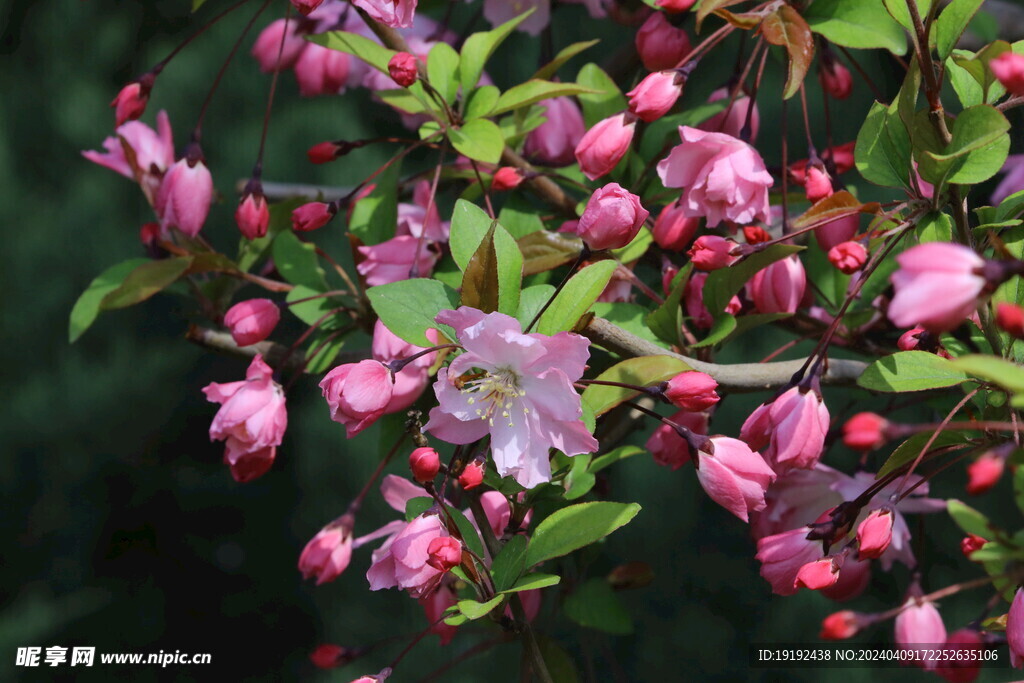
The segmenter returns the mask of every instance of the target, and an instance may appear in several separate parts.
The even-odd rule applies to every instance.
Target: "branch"
[[[804,363],[805,359],[767,363],[747,363],[724,365],[705,362],[672,352],[622,329],[602,318],[594,317],[581,332],[594,343],[626,357],[635,357],[653,355],[665,355],[681,360],[694,369],[709,374],[718,382],[721,389],[735,393],[743,393],[776,389],[785,386]],[[829,361],[828,367],[821,379],[822,384],[839,385],[853,385],[868,365],[862,361],[837,359]]]
[[[273,341],[265,341],[243,347],[237,345],[229,333],[193,325],[186,332],[186,339],[194,344],[225,354],[250,359],[261,353],[268,365],[277,370],[287,373],[293,372],[302,367],[304,360],[304,351],[297,350],[289,356],[289,348]],[[356,362],[370,357],[368,350],[339,353],[336,359],[337,364]]]
[[[340,199],[350,194],[353,188],[334,186],[262,181],[263,193],[269,200],[274,201],[292,198],[301,198],[316,201],[322,200],[327,202]],[[242,194],[251,179],[247,177],[236,182],[235,189],[238,194]]]

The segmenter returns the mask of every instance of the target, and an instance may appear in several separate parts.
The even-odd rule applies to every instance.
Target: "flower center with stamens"
[[[508,427],[514,426],[511,413],[515,400],[523,397],[527,394],[519,385],[519,375],[511,368],[501,367],[492,372],[486,372],[476,375],[470,375],[468,379],[461,381],[460,391],[473,394],[467,401],[470,405],[479,405],[475,410],[477,416],[488,421],[489,425],[493,427],[495,414],[508,420]],[[524,406],[522,411],[527,414],[530,410]]]

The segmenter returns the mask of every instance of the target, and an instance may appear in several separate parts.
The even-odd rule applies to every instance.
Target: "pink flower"
[[[307,43],[299,32],[299,21],[295,20],[278,19],[264,28],[259,35],[253,45],[251,55],[258,61],[261,71],[265,73],[272,73],[278,65],[278,56],[280,50],[280,62],[279,67],[282,71],[293,67]],[[284,44],[282,49],[281,42],[283,37]]]
[[[290,0],[292,5],[304,16],[307,16],[320,6],[324,0]]]
[[[346,53],[324,47],[314,43],[307,43],[293,66],[300,93],[303,96],[331,95],[340,93],[344,90],[349,76],[350,58]]]
[[[435,449],[428,447],[420,447],[413,450],[409,457],[409,466],[415,480],[421,483],[426,483],[432,481],[436,476],[440,469],[440,460],[439,455]]]
[[[1011,663],[1014,668],[1020,668],[1024,660],[1024,589],[1018,588],[1014,596],[1006,621],[1006,634],[1011,656]]]
[[[589,129],[580,140],[574,152],[581,170],[588,179],[594,180],[611,172],[628,151],[635,131],[636,122],[632,115],[623,112],[602,120]]]
[[[652,234],[655,242],[664,249],[672,251],[682,251],[692,240],[697,230],[700,219],[687,217],[681,207],[675,202],[663,208],[655,222]]]
[[[866,624],[867,620],[861,614],[848,610],[843,610],[830,615],[823,620],[819,636],[822,640],[842,640],[850,638],[857,634]]]
[[[589,353],[589,342],[579,335],[563,332],[550,336],[537,333],[523,334],[518,320],[500,313],[486,314],[470,307],[461,307],[455,311],[442,311],[435,319],[440,323],[451,325],[465,351],[446,368],[439,369],[434,389],[440,405],[432,409],[425,430],[442,440],[457,444],[470,443],[490,433],[493,460],[501,476],[512,476],[527,489],[550,480],[549,449],[556,448],[569,456],[594,452],[598,445],[581,420],[581,399],[572,384],[582,376]]]
[[[575,161],[574,151],[586,132],[584,121],[578,105],[570,97],[560,97],[542,101],[539,105],[545,109],[546,121],[529,133],[526,139],[524,150],[528,157],[542,164],[558,167],[569,165]]]
[[[721,133],[737,138],[741,138],[743,127],[745,126],[749,108],[753,105],[753,110],[750,114],[751,122],[750,141],[756,140],[759,128],[759,112],[756,106],[747,95],[740,93],[725,110],[717,114],[698,126],[702,130],[710,132]],[[721,88],[711,93],[707,103],[712,103],[729,98],[732,91],[728,88]]]
[[[812,165],[807,168],[805,180],[805,190],[808,201],[815,203],[833,194],[833,187],[830,178],[823,168],[816,165]]]
[[[358,272],[364,276],[367,285],[375,286],[418,277],[428,277],[440,256],[437,247],[431,242],[408,235],[402,235],[373,246],[361,246],[357,248],[363,259],[357,266]]]
[[[805,294],[807,284],[806,273],[798,256],[794,255],[776,262],[757,272],[747,285],[750,296],[759,313],[794,313],[800,306]]]
[[[351,516],[345,516],[321,529],[305,547],[300,556],[298,566],[305,580],[317,576],[317,585],[332,581],[345,571],[350,562],[353,546]]]
[[[187,148],[185,157],[176,162],[168,171],[164,177],[156,197],[155,209],[161,220],[162,228],[176,227],[190,237],[195,237],[200,231],[207,217],[213,198],[213,183],[211,174],[203,162],[202,152],[197,144],[193,143]]]
[[[759,454],[752,451],[742,441],[726,437],[715,437],[710,440],[714,452],[698,451],[697,477],[702,487],[713,500],[747,523],[749,512],[763,510],[765,506],[764,492],[777,476]]]
[[[1006,52],[988,62],[992,72],[1008,92],[1016,96],[1024,95],[1024,55],[1020,55],[1013,52]]]
[[[853,80],[850,71],[842,64],[833,60],[823,60],[818,75],[823,89],[832,97],[840,100],[848,98],[852,92]]]
[[[419,598],[419,603],[423,607],[428,623],[432,624],[430,632],[438,635],[442,646],[448,645],[458,630],[458,626],[452,626],[444,623],[442,617],[448,608],[457,605],[458,595],[448,582],[442,582],[437,589]]]
[[[232,306],[226,313],[224,317],[224,323],[229,329],[233,339],[238,346],[247,346],[264,340],[272,333],[280,319],[280,310],[276,303],[268,299],[259,298],[242,301]]]
[[[224,461],[228,464],[236,481],[245,483],[262,475],[270,468],[287,426],[287,416],[284,393],[280,385],[273,381],[271,369],[258,354],[252,361],[247,371],[245,380],[226,384],[212,383],[202,389],[208,401],[221,404],[209,430],[210,440],[225,440]]]
[[[674,70],[655,71],[645,77],[634,89],[627,93],[629,100],[629,109],[645,122],[652,122],[664,116],[674,105],[683,92],[684,78]]]
[[[686,215],[707,217],[707,227],[714,227],[724,220],[747,223],[757,220],[768,221],[768,190],[773,181],[757,151],[747,143],[723,133],[711,133],[681,125],[679,129],[682,143],[671,150],[668,157],[659,162],[657,168],[659,176],[666,187],[684,188],[680,203]]]
[[[687,283],[684,293],[684,301],[687,314],[692,318],[695,325],[700,328],[705,329],[710,328],[713,323],[713,316],[706,308],[703,301],[703,288],[708,276],[708,273],[694,272]],[[735,295],[726,307],[725,312],[735,315],[741,308],[741,302]]]
[[[367,12],[371,18],[393,28],[408,28],[412,26],[418,0],[351,0],[355,6]]]
[[[948,660],[941,662],[934,671],[951,683],[971,683],[978,677],[984,656],[982,652],[984,648],[980,633],[972,628],[964,628],[956,631],[947,638],[943,650],[949,653]]]
[[[437,537],[432,540],[427,548],[428,558],[427,563],[432,567],[442,572],[446,572],[461,564],[462,552],[461,544],[455,539],[451,537]]]
[[[311,662],[320,669],[330,669],[338,667],[345,662],[349,652],[344,648],[335,644],[321,644],[312,651],[309,657]]]
[[[1013,336],[1019,339],[1024,337],[1024,308],[1005,302],[999,302],[997,306],[995,320],[998,327]]]
[[[152,86],[153,76],[148,75],[139,81],[132,82],[122,88],[110,105],[115,111],[115,126],[120,127],[127,121],[139,118],[144,112],[148,101],[148,97]]]
[[[645,68],[649,71],[656,71],[677,68],[691,49],[690,41],[685,31],[671,25],[662,12],[654,12],[647,19],[638,31],[635,40],[638,53]]]
[[[814,467],[822,453],[829,424],[829,413],[819,392],[815,390],[805,390],[800,387],[792,387],[771,403],[763,404],[752,413],[742,426],[740,438],[749,444],[751,448],[761,452],[777,473],[781,474],[792,467],[807,469]]]
[[[609,183],[593,193],[576,227],[575,231],[592,250],[616,249],[626,246],[634,239],[648,217],[650,212],[643,208],[638,197],[616,183]]]
[[[436,358],[436,353],[427,353],[404,365],[401,371],[395,373],[391,398],[384,410],[385,415],[404,410],[411,406],[422,394],[429,382],[428,370]],[[394,335],[379,319],[375,323],[371,348],[372,358],[382,362],[404,359],[426,349],[409,343]],[[431,329],[426,332],[429,340],[437,340],[437,330]]]
[[[1024,189],[1024,154],[1018,155],[1009,155],[1000,172],[1005,175],[992,194],[989,201],[993,206],[997,206],[1009,196]]]
[[[861,522],[857,529],[858,551],[858,558],[877,559],[887,550],[892,540],[894,521],[893,511],[888,508],[880,508],[871,511],[867,518]]]
[[[888,309],[888,316],[898,327],[909,327],[918,324],[932,332],[944,332],[953,330],[978,307],[987,280],[980,272],[986,262],[970,248],[954,244],[934,242],[916,246],[898,255],[897,260],[900,268],[890,277],[896,291]]]
[[[485,470],[484,463],[480,461],[475,460],[467,465],[458,478],[459,485],[467,491],[477,487],[483,483]]]
[[[831,264],[845,274],[851,274],[861,269],[867,261],[868,253],[864,246],[857,242],[850,241],[841,243],[830,249],[828,253],[828,258]]]
[[[911,596],[905,604],[905,609],[895,618],[895,643],[905,649],[920,653],[922,657],[913,663],[927,669],[934,669],[939,662],[934,658],[929,660],[923,658],[925,651],[934,650],[937,644],[945,643],[947,634],[940,614],[934,603]]]
[[[811,541],[806,538],[809,531],[808,526],[778,534],[758,539],[756,559],[761,563],[760,575],[771,584],[773,593],[780,595],[793,595],[799,590],[796,584],[798,573],[807,564],[821,559],[823,555],[821,543],[817,541]]]
[[[351,438],[369,426],[384,414],[385,410],[392,398],[394,384],[390,372],[381,362],[374,360],[366,360],[353,364],[345,364],[334,368],[326,375],[319,385],[331,411],[331,420],[345,425],[347,437]]]
[[[429,548],[435,539],[449,536],[448,531],[437,513],[428,512],[403,525],[400,531],[389,537],[372,555],[373,563],[367,573],[370,589],[374,591],[394,587],[408,590],[413,597],[420,597],[427,594],[439,584],[443,573],[429,563],[430,557]]]
[[[492,176],[491,190],[497,192],[504,192],[516,188],[523,182],[524,178],[522,171],[514,167],[507,166],[499,168]]]
[[[687,252],[695,269],[703,271],[711,271],[727,267],[738,259],[738,244],[732,240],[715,235],[703,235],[694,242],[692,248]]]
[[[981,548],[988,542],[985,538],[973,534],[969,534],[962,539],[961,538],[960,547],[961,552],[966,558],[970,559],[971,554]]]
[[[235,213],[236,224],[243,236],[250,240],[265,236],[269,226],[270,214],[266,199],[262,192],[245,192]]]
[[[298,232],[308,232],[324,226],[333,218],[337,211],[335,205],[321,202],[310,202],[295,209],[292,213],[292,229]]]
[[[859,230],[860,218],[859,214],[853,214],[829,222],[815,228],[814,233],[820,247],[827,252],[839,244],[852,240]]]
[[[716,392],[718,384],[711,376],[705,373],[691,370],[680,373],[667,381],[663,394],[672,404],[681,409],[694,412],[699,412],[709,409],[721,399]]]
[[[650,451],[656,464],[676,470],[692,460],[689,447],[685,440],[669,425],[661,423],[654,431],[645,444],[645,448]],[[697,434],[706,434],[708,429],[709,414],[704,412],[692,412],[685,410],[681,410],[669,418],[673,422],[682,426]]]
[[[418,68],[415,55],[405,52],[398,52],[388,61],[388,70],[389,74],[396,84],[402,87],[408,87],[415,83],[418,78]]]
[[[398,222],[396,230],[396,236],[409,235],[418,238],[424,236],[427,240],[440,243],[448,241],[450,223],[446,221],[441,221],[439,212],[436,203],[431,200],[431,187],[429,182],[421,181],[414,187],[413,203],[403,202],[398,204],[397,214]]]
[[[1003,473],[1005,465],[1005,458],[997,452],[986,451],[967,467],[968,483],[965,490],[971,495],[979,495],[988,491],[997,484]]]
[[[124,145],[128,146],[134,155],[136,164],[141,176],[139,180],[145,189],[153,196],[157,192],[164,172],[175,163],[172,132],[168,117],[164,110],[157,113],[157,132],[139,121],[130,121],[116,128],[116,135],[106,138],[103,143],[105,153],[94,151],[83,151],[82,155],[87,159],[131,179],[135,179],[135,172],[126,155]]]
[[[889,422],[878,414],[867,412],[863,412],[855,415],[846,422],[843,427],[843,441],[846,446],[856,451],[870,451],[881,447],[887,441],[886,430]]]
[[[696,0],[657,0],[656,5],[669,13],[679,13],[687,11],[695,4]]]
[[[835,556],[828,556],[804,565],[798,570],[795,582],[797,588],[807,588],[811,590],[822,590],[835,585],[839,580],[841,565],[840,559]]]

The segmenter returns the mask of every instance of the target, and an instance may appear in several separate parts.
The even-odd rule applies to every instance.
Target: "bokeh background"
[[[369,549],[357,552],[350,570],[336,582],[317,588],[302,581],[295,564],[302,546],[323,524],[340,514],[377,462],[376,432],[350,443],[329,420],[312,377],[288,396],[289,430],[271,473],[248,485],[234,484],[206,432],[215,407],[205,402],[200,387],[240,377],[245,364],[195,348],[182,338],[191,312],[183,301],[164,295],[129,310],[105,314],[76,345],[67,342],[67,316],[76,297],[101,269],[142,252],[136,234],[149,212],[133,184],[80,158],[80,150],[97,148],[113,126],[108,102],[121,85],[163,56],[195,26],[186,0],[1,2],[0,205],[7,210],[0,273],[3,313],[0,487],[4,549],[0,563],[0,679],[263,680],[346,680],[384,667],[402,646],[390,641],[345,669],[320,673],[307,660],[310,650],[322,641],[357,647],[423,628],[419,605],[398,592],[369,593],[362,575],[369,562]],[[837,606],[812,592],[780,600],[759,577],[747,529],[703,495],[690,471],[667,472],[641,456],[615,468],[607,483],[610,498],[643,504],[638,520],[609,539],[593,575],[630,560],[648,562],[656,577],[649,587],[620,594],[635,623],[634,635],[618,637],[582,630],[546,608],[537,627],[570,647],[584,677],[599,681],[733,680],[928,680],[924,673],[894,670],[750,670],[746,660],[750,642],[815,642],[821,619]],[[358,90],[341,97],[300,99],[291,75],[284,75],[270,135],[265,179],[343,185],[357,184],[387,150],[370,148],[323,168],[307,164],[304,149],[322,139],[367,137],[396,130],[397,117]],[[246,177],[254,161],[268,82],[248,55],[251,36],[217,92],[204,128],[204,147],[223,201],[215,206],[203,234],[225,248],[238,238],[232,220],[235,181]],[[251,3],[187,48],[161,75],[146,117],[167,108],[181,145],[225,53],[256,5]],[[212,666],[25,670],[13,667],[17,646],[92,645],[100,652],[213,652]],[[943,514],[925,520],[928,537],[919,550],[926,586],[932,590],[979,573],[958,553],[959,534]],[[558,7],[553,35],[556,47],[594,36],[605,41],[589,58],[600,62],[632,39],[632,29],[587,19],[581,7]],[[468,628],[445,650],[431,637],[415,649],[392,680],[416,681],[495,632],[483,625]],[[517,643],[468,660],[444,675],[448,681],[517,681]],[[488,71],[500,86],[526,77],[539,63],[539,42],[519,34],[500,51]],[[699,102],[730,76],[734,41],[699,69],[688,86],[688,102]],[[899,603],[908,575],[902,566],[889,575],[876,574],[870,594],[851,603],[854,609],[874,612]],[[853,139],[872,97],[860,83],[852,98],[833,110],[836,140]],[[945,600],[942,611],[950,631],[973,619],[988,596],[978,592]],[[787,340],[783,333],[758,334],[735,345],[724,359],[758,359]],[[779,107],[774,95],[760,97],[764,156],[777,159]],[[1021,525],[1009,491],[1003,487],[975,504],[1010,529]],[[718,414],[716,430],[733,434],[760,397],[728,397]],[[895,93],[897,68],[889,59],[867,55],[862,61],[887,94]],[[389,519],[392,513],[372,496],[356,527],[367,531]],[[934,488],[939,495],[962,496],[963,472],[954,470]],[[863,396],[832,389],[826,393],[835,415]],[[316,237],[330,251],[344,247],[338,225]],[[892,623],[869,631],[858,643],[887,642]],[[834,446],[826,461],[849,470],[854,459]],[[770,66],[763,93],[778,93],[777,63]],[[465,26],[474,13],[459,3],[454,25]],[[207,18],[228,1],[210,0],[198,17]],[[440,17],[443,2],[423,2],[424,10]],[[986,673],[983,680],[1009,680],[1005,669]],[[257,26],[285,11],[279,0]],[[585,60],[576,58],[563,73],[569,79]],[[797,149],[802,135],[794,117],[790,130]],[[928,406],[901,417],[928,417]],[[821,96],[811,82],[812,103]]]

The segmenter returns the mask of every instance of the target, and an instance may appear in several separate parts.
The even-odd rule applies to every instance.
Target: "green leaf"
[[[612,255],[621,263],[628,264],[638,260],[645,254],[650,246],[653,242],[653,236],[650,230],[646,227],[642,227],[635,237],[625,246],[611,251]]]
[[[931,437],[933,432],[922,432],[912,436],[897,447],[876,474],[876,480],[881,478],[898,469],[902,466],[915,460]],[[950,431],[943,431],[938,435],[929,448],[931,450],[958,445],[966,443],[966,438],[962,432]]]
[[[980,183],[992,177],[1002,168],[1008,154],[1010,142],[1007,132],[1010,127],[1008,120],[998,109],[989,105],[976,105],[961,112],[953,123],[952,140],[941,153],[926,150],[919,158],[919,171],[925,180],[936,185],[945,182],[963,184]]]
[[[571,330],[597,299],[608,283],[618,264],[611,260],[604,260],[593,264],[578,271],[566,284],[551,303],[538,322],[537,331],[543,334],[553,335],[559,332]]]
[[[441,310],[455,310],[459,304],[458,293],[437,280],[418,278],[405,280],[369,288],[366,293],[373,309],[391,332],[408,342],[423,347],[429,347],[434,345],[425,335],[426,329],[438,328],[452,340],[455,336],[450,327],[437,323],[434,319]]]
[[[712,326],[706,336],[697,343],[692,345],[695,348],[702,348],[723,342],[730,336],[735,333],[738,327],[738,323],[737,319],[734,315],[727,313],[723,313],[714,319]]]
[[[701,0],[696,9],[696,25],[699,30],[703,21],[709,16],[717,10],[738,4],[744,0]]]
[[[976,53],[956,49],[952,51],[951,57],[955,64],[969,74],[975,81],[981,89],[981,97],[979,103],[995,101],[1005,93],[1005,89],[997,80],[989,65],[992,60],[1007,52],[1016,51],[1014,47],[1005,41],[999,40],[986,46]]]
[[[381,90],[375,91],[374,94],[388,105],[405,113],[414,115],[424,113],[432,110],[421,96],[417,96],[416,90],[422,91],[422,86],[418,82],[409,88]],[[429,122],[436,125],[435,121]]]
[[[976,535],[989,540],[994,529],[987,517],[982,513],[956,499],[948,499],[947,504],[947,511],[964,533]]]
[[[556,585],[560,583],[561,577],[555,575],[539,573],[533,573],[521,578],[510,588],[500,591],[505,594],[530,590],[536,590]]]
[[[907,37],[901,26],[888,15],[881,0],[816,0],[803,14],[812,31],[823,36],[835,44],[858,49],[884,48],[900,56],[907,52]]]
[[[330,31],[325,33],[305,36],[307,40],[325,47],[347,53],[355,56],[382,72],[388,74],[388,64],[391,58],[398,53],[383,46],[378,42],[357,34],[343,31]]]
[[[478,531],[461,510],[451,506],[446,506],[447,511],[456,524],[463,541],[470,550],[479,557],[483,557],[484,553],[484,547]]]
[[[917,223],[916,231],[919,243],[938,242],[947,242],[952,241],[952,220],[949,215],[941,212],[929,212]]]
[[[628,504],[608,502],[589,502],[573,505],[556,511],[539,524],[533,534],[527,551],[526,566],[532,567],[546,560],[562,556],[590,544],[598,541],[631,521],[640,510],[640,506],[634,503]]]
[[[512,87],[501,95],[492,113],[496,115],[511,111],[551,98],[584,94],[597,94],[598,91],[573,83],[554,82],[542,80],[530,80]]]
[[[653,355],[627,359],[618,363],[599,375],[596,379],[600,381],[630,384],[637,386],[652,386],[673,377],[678,374],[693,369],[683,361],[668,355]],[[599,416],[606,413],[622,403],[637,396],[640,392],[629,388],[592,384],[584,390],[582,398],[594,411],[595,415]]]
[[[515,314],[519,303],[523,259],[515,240],[498,223],[494,220],[465,268],[462,284],[462,304],[479,309],[487,313],[498,311],[509,314]]]
[[[507,195],[498,217],[501,224],[517,240],[527,235],[545,229],[537,208],[532,205],[525,197],[523,193],[512,193]]]
[[[458,601],[457,605],[460,612],[470,620],[475,620],[487,615],[505,599],[505,595],[499,595],[483,603],[473,600],[464,600]]]
[[[625,445],[617,448],[607,453],[594,458],[590,466],[590,472],[595,473],[615,463],[637,455],[643,454],[647,451],[639,447],[631,445]]]
[[[658,338],[671,345],[679,343],[680,339],[682,323],[682,316],[681,301],[692,270],[692,263],[687,263],[679,273],[673,278],[672,287],[662,304],[649,314],[645,320],[647,326]]]
[[[333,333],[329,330],[318,330],[310,340],[306,354],[306,372],[316,376],[332,367],[334,360],[345,344],[344,336],[328,337]]]
[[[428,496],[417,496],[406,501],[405,516],[406,522],[411,521],[425,512],[433,506],[434,502],[432,498]]]
[[[733,265],[713,271],[708,276],[703,289],[703,299],[708,310],[716,319],[726,316],[723,312],[729,302],[757,272],[776,262],[786,258],[802,250],[804,247],[777,244],[755,253]]]
[[[449,139],[454,147],[468,158],[490,164],[498,163],[505,145],[504,138],[498,126],[490,120],[479,118],[468,121],[460,128],[449,128],[447,132]]]
[[[857,169],[866,180],[877,185],[900,188],[908,186],[911,169],[911,150],[910,139],[903,123],[899,117],[895,103],[888,107],[876,102],[872,106],[858,134],[855,149],[855,157]]]
[[[333,309],[337,308],[341,303],[338,299],[321,296],[311,300],[288,306],[287,310],[304,322],[310,325],[316,324],[320,318]],[[286,302],[292,302],[321,294],[323,290],[315,290],[303,285],[297,285],[286,295]],[[329,323],[321,323],[321,328],[329,331],[333,326]],[[344,320],[350,320],[346,315]]]
[[[951,361],[951,367],[997,385],[1014,394],[1024,393],[1024,368],[1012,362],[999,357],[982,355],[966,355]]]
[[[611,587],[604,579],[595,578],[585,582],[566,598],[563,607],[566,616],[581,626],[617,635],[627,635],[632,633],[634,629],[632,619]]]
[[[460,270],[464,271],[470,260],[479,247],[492,224],[492,220],[482,208],[464,199],[458,199],[455,205],[451,221],[449,243],[452,255]]]
[[[525,535],[517,534],[507,542],[494,560],[491,569],[491,573],[495,586],[496,591],[501,592],[513,586],[525,570],[525,562],[528,540]]]
[[[576,667],[570,655],[554,640],[538,633],[536,637],[543,660],[553,683],[578,683],[579,679]]]
[[[204,5],[206,0],[192,0],[192,5],[191,10],[193,13],[197,11]]]
[[[398,161],[379,174],[374,180],[374,187],[368,194],[362,197],[352,206],[351,215],[348,226],[349,232],[356,236],[366,245],[376,245],[394,237],[397,220],[398,185],[401,174],[401,162]]]
[[[936,38],[936,48],[940,59],[944,60],[950,56],[961,36],[983,3],[983,0],[953,0],[940,13],[933,27]]]
[[[483,117],[489,115],[493,110],[500,97],[500,91],[496,86],[490,85],[486,85],[475,89],[468,96],[464,116],[466,120]]]
[[[519,307],[515,316],[520,322],[524,328],[531,323],[533,319],[540,311],[544,304],[555,294],[555,287],[548,284],[542,284],[529,287],[522,290],[520,297]]]
[[[119,287],[127,276],[137,268],[151,261],[149,259],[139,258],[128,260],[107,268],[91,282],[87,289],[81,294],[74,305],[70,314],[68,331],[69,343],[74,343],[90,327],[97,317],[101,309],[101,303],[105,297]]]
[[[883,0],[885,6],[889,13],[899,24],[912,33],[914,32],[913,22],[905,0]],[[923,20],[929,13],[931,8],[932,0],[916,0],[919,15]]]
[[[769,43],[784,47],[789,57],[789,64],[787,80],[783,92],[783,98],[788,99],[797,93],[804,80],[814,56],[814,38],[806,21],[791,5],[783,4],[764,18],[761,23],[760,32]]]
[[[451,46],[444,42],[436,42],[430,50],[427,61],[427,72],[430,84],[448,104],[454,103],[458,93],[459,85],[459,68],[460,60],[459,55]]]
[[[971,73],[957,62],[954,58],[950,57],[945,62],[945,72],[961,103],[964,108],[984,103],[985,99],[982,87]],[[953,54],[969,60],[972,53],[964,50],[954,50]]]
[[[918,391],[955,386],[969,379],[968,375],[956,367],[951,361],[929,352],[913,350],[914,351],[901,351],[875,361],[868,366],[858,379],[858,385],[863,388],[879,392],[896,393]]]
[[[627,102],[618,87],[608,74],[595,64],[589,63],[582,67],[577,76],[577,84],[595,92],[580,95],[578,98],[582,106],[586,126],[590,128],[599,121],[627,109]]]
[[[564,496],[566,500],[575,500],[584,496],[592,489],[596,482],[596,478],[589,470],[591,455],[575,455],[571,459],[571,468],[563,482],[565,492]]]
[[[574,43],[564,48],[548,63],[536,71],[530,79],[541,79],[546,80],[556,75],[559,68],[572,58],[601,41],[596,39],[587,41]]]
[[[582,247],[582,241],[577,238],[568,238],[556,233],[545,230],[541,230],[520,237],[517,241],[524,258],[524,276],[548,271],[572,261],[579,255]]]
[[[461,49],[461,79],[463,91],[468,92],[476,86],[487,62],[497,48],[511,33],[522,22],[536,10],[530,10],[496,27],[489,31],[474,33],[467,38]]]
[[[138,266],[128,274],[120,285],[105,295],[100,302],[100,310],[110,310],[127,307],[144,301],[172,284],[187,271],[192,264],[193,256],[176,257],[146,262]]]
[[[281,232],[274,241],[272,247],[272,254],[276,268],[285,280],[296,285],[301,285],[317,291],[327,291],[328,288],[324,272],[320,265],[314,244],[301,241],[292,231]]]

